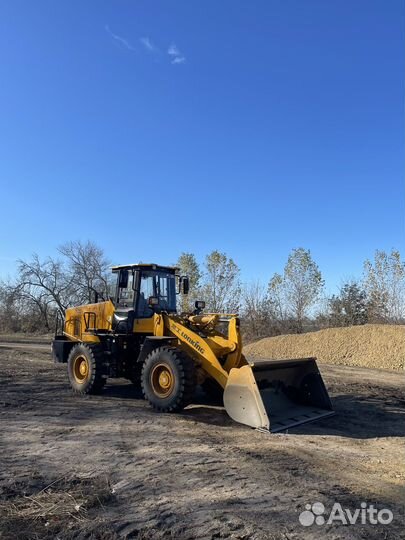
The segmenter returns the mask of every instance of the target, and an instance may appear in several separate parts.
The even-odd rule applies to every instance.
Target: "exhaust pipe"
[[[253,362],[239,368],[231,369],[224,393],[224,406],[230,417],[236,421],[252,427],[265,429],[274,433],[309,422],[334,415],[333,408],[322,378],[317,366],[315,357],[303,359],[279,360],[268,360]]]

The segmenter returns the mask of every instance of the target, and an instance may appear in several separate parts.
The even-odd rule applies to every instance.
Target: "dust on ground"
[[[0,539],[138,538],[143,539],[206,539],[223,538],[241,540],[287,539],[294,540],[326,538],[337,539],[401,538],[404,525],[404,419],[403,374],[389,371],[321,365],[321,370],[337,413],[336,417],[292,429],[289,434],[267,435],[233,422],[221,407],[198,395],[193,406],[176,415],[155,413],[127,381],[115,381],[107,386],[102,395],[82,398],[73,396],[68,386],[65,365],[54,366],[47,351],[0,349]],[[354,511],[363,501],[380,509],[389,508],[395,518],[390,525],[341,524],[302,526],[297,519],[307,503],[322,502],[329,513],[335,501]]]
[[[245,354],[253,358],[269,358],[280,359],[304,357],[316,357],[318,361],[331,364],[355,366],[384,369],[403,370],[405,363],[405,325],[373,325],[369,325],[340,328],[331,328],[299,335],[283,335],[270,338],[265,338],[244,347]]]

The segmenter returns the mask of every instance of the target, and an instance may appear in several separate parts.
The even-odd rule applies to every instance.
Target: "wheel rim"
[[[160,363],[153,367],[151,374],[151,385],[154,392],[158,397],[165,398],[169,396],[173,391],[174,387],[175,379],[173,372],[169,365],[164,363]]]
[[[89,363],[86,357],[82,355],[76,357],[73,363],[73,374],[74,378],[77,383],[82,384],[86,381],[89,375]]]

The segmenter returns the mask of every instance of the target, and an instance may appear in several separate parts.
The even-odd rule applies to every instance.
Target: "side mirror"
[[[181,279],[181,285],[180,289],[182,294],[187,295],[189,292],[189,278],[186,276],[182,276]]]
[[[127,269],[121,269],[119,275],[119,288],[126,288],[128,287],[129,273]]]
[[[149,307],[153,307],[158,305],[159,303],[159,299],[158,297],[150,296],[148,299],[148,303]]]
[[[195,307],[194,314],[199,316],[204,309],[206,304],[205,305],[205,301],[196,301],[195,303]]]

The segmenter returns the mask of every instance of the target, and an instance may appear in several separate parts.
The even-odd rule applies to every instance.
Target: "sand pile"
[[[339,365],[345,365],[397,370],[404,369],[405,357],[405,326],[385,325],[366,325],[343,328],[332,328],[300,335],[284,335],[260,340],[244,347],[244,354],[252,359],[259,358],[279,359],[305,357],[315,357],[321,362]]]

